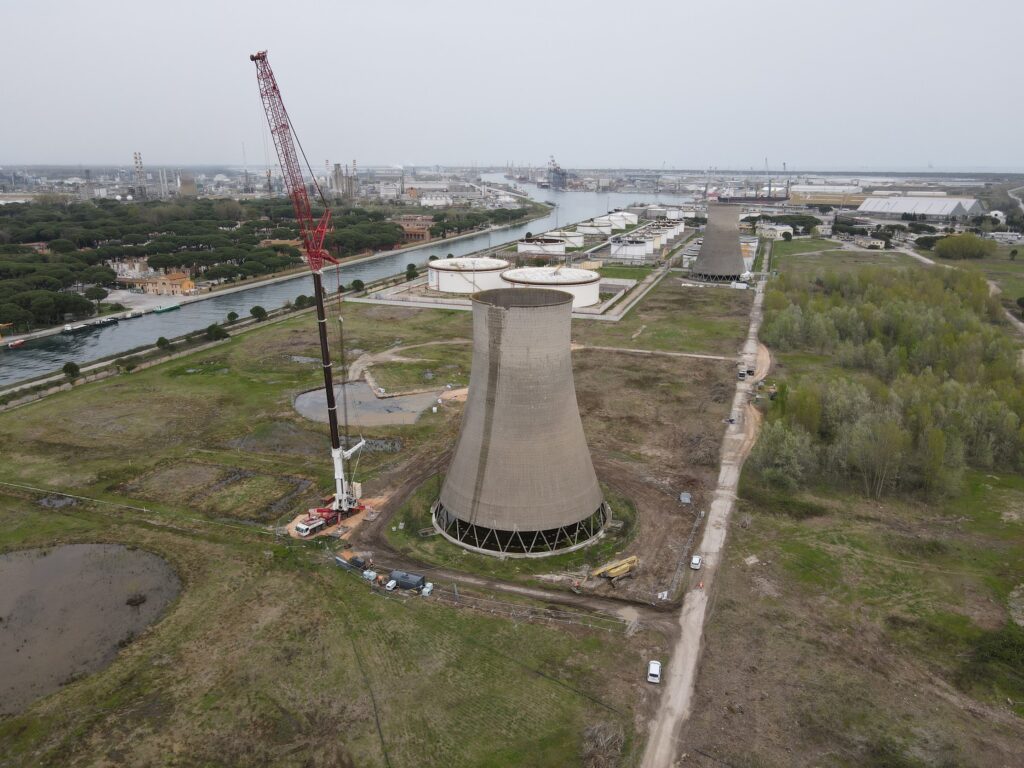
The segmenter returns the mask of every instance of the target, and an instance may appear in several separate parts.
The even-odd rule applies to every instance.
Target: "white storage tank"
[[[554,230],[541,235],[545,238],[557,238],[565,241],[568,247],[582,247],[584,244],[584,235],[580,232],[565,230]]]
[[[619,210],[615,211],[616,215],[621,216],[625,221],[629,225],[634,225],[639,222],[639,218],[637,214],[629,211]]]
[[[583,222],[576,226],[577,231],[582,234],[591,235],[610,235],[612,232],[612,226],[610,220],[600,224],[596,219],[591,221]]]
[[[594,271],[577,268],[560,266],[558,267],[529,267],[509,269],[502,273],[502,277],[507,287],[518,288],[544,288],[569,292],[573,297],[573,308],[590,306],[598,303],[600,299],[600,275]]]
[[[428,262],[428,289],[447,293],[470,294],[480,291],[506,287],[500,274],[509,267],[509,262],[501,259],[486,257],[462,257]]]
[[[517,253],[537,253],[551,255],[565,255],[566,241],[558,238],[548,237],[537,237],[519,240],[517,244]]]
[[[642,238],[633,238],[625,236],[612,239],[610,249],[610,255],[612,259],[642,261],[648,256],[648,241]]]
[[[618,212],[615,212],[608,214],[607,218],[612,222],[613,229],[621,230],[625,230],[630,224],[625,214]]]

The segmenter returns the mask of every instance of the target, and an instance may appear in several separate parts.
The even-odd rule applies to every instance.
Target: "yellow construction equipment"
[[[632,574],[639,566],[639,557],[634,555],[626,558],[608,563],[592,570],[590,574],[593,577],[603,577],[609,579],[613,585],[619,580]]]

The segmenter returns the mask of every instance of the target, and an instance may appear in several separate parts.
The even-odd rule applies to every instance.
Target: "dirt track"
[[[767,375],[771,362],[768,350],[756,340],[761,321],[765,285],[762,281],[757,288],[744,355],[747,359],[756,358],[755,377],[737,383],[733,407],[738,423],[730,425],[722,444],[719,479],[701,541],[696,550],[705,558],[701,581],[687,592],[678,621],[680,631],[671,658],[665,667],[664,687],[657,717],[651,724],[650,735],[642,764],[643,768],[661,768],[672,765],[676,755],[679,731],[689,714],[701,649],[704,624],[709,598],[721,560],[727,534],[729,519],[735,506],[737,488],[743,463],[755,443],[761,422],[760,412],[748,401],[757,383]]]

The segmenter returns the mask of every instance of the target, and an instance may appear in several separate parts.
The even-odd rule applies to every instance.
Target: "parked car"
[[[690,568],[694,570],[700,570],[702,566],[703,562],[701,555],[694,555],[691,559],[690,564]]]
[[[652,660],[648,662],[647,673],[647,680],[649,683],[660,684],[661,680],[662,666],[660,661]]]
[[[386,591],[394,591],[398,586],[398,582],[394,579],[390,579],[385,586]]]

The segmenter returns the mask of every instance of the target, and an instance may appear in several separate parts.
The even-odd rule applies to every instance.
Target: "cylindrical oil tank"
[[[600,301],[600,275],[595,271],[569,267],[521,267],[507,270],[501,274],[506,287],[517,288],[535,288],[552,289],[570,293],[573,297],[573,308],[592,306]]]
[[[469,392],[458,441],[439,497],[432,510],[435,527],[449,540],[477,552],[516,557],[548,555],[580,548],[596,538],[607,523],[611,513],[603,498],[583,432],[574,387],[570,349],[571,293],[538,288],[489,290],[473,295],[473,355]]]
[[[428,262],[428,289],[449,293],[469,294],[484,290],[506,287],[501,278],[501,273],[509,267],[509,263],[501,259],[486,257],[462,257]]]
[[[553,255],[564,255],[566,251],[566,241],[560,238],[548,237],[544,236],[519,240],[517,244],[517,253],[535,253]]]

